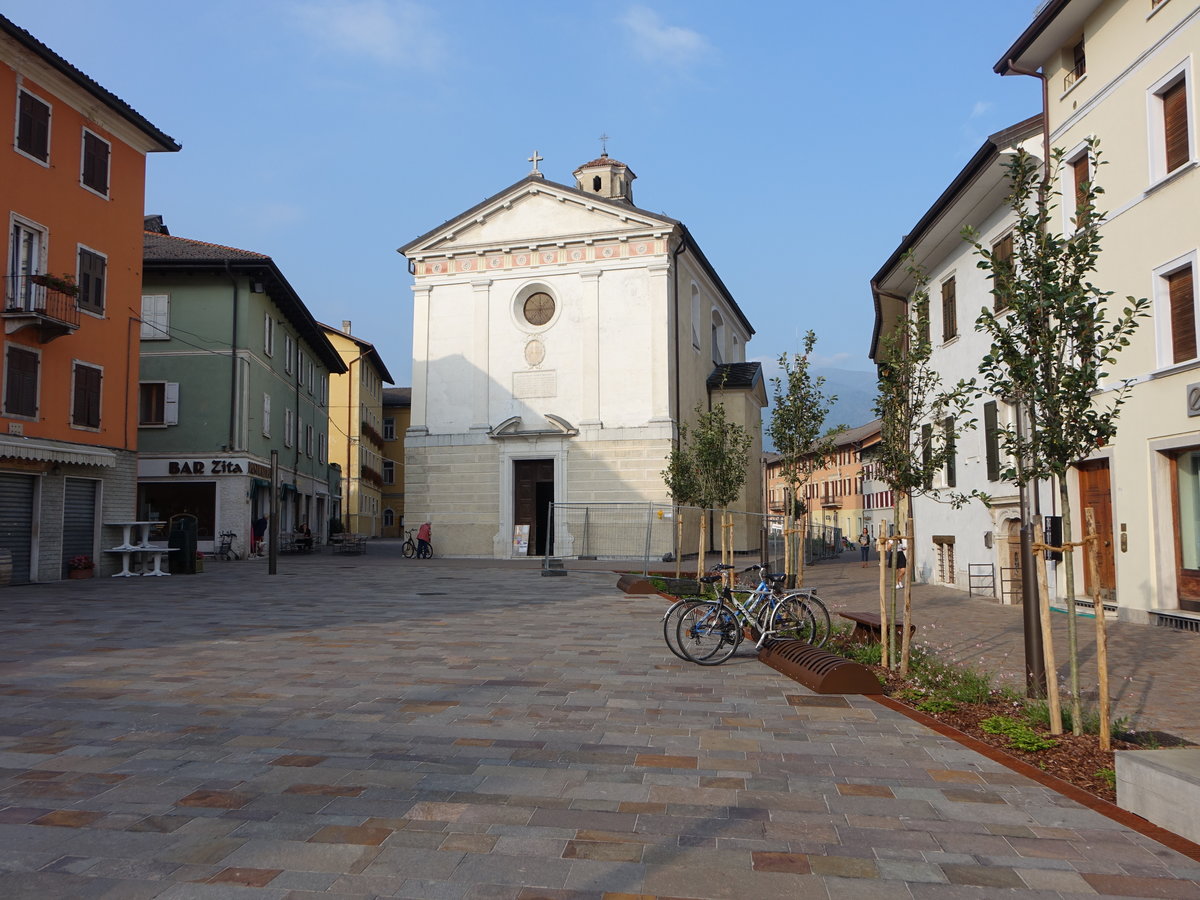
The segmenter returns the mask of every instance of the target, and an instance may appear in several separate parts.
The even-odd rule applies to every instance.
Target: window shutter
[[[932,461],[932,424],[926,423],[921,426],[921,451],[922,465],[927,472],[925,488],[929,488],[931,484],[932,473],[928,471]]]
[[[103,312],[104,304],[104,284],[106,272],[106,260],[100,255],[81,248],[79,252],[78,268],[79,272],[79,284],[78,305],[99,312]]]
[[[169,425],[178,425],[179,390],[179,383],[173,383],[169,382],[165,384],[164,399],[164,424]]]
[[[1173,362],[1178,363],[1195,358],[1197,353],[1195,305],[1192,268],[1190,266],[1166,276],[1169,296],[1171,333],[1173,354]]]
[[[33,417],[37,415],[37,391],[39,360],[38,354],[10,345],[7,354],[7,372],[5,406],[5,411],[10,414]]]
[[[956,487],[956,442],[954,432],[955,423],[953,417],[946,417],[943,424],[947,452],[946,459],[946,486],[951,487]]]
[[[1073,174],[1076,218],[1078,217],[1081,209],[1086,203],[1086,191],[1084,184],[1090,180],[1089,163],[1089,157],[1087,151],[1071,163]]]
[[[1013,238],[1011,233],[993,245],[992,272],[994,303],[994,311],[1001,311],[1007,308],[1006,294],[1010,290],[1013,265]]]
[[[263,436],[269,438],[271,434],[271,395],[264,393],[262,405],[262,423],[261,428]]]
[[[108,168],[110,149],[108,143],[94,134],[84,131],[83,154],[82,182],[90,188],[104,195],[108,195]]]
[[[44,162],[48,160],[49,152],[48,136],[49,132],[50,107],[29,93],[22,91],[20,95],[18,123],[18,147],[24,152]]]
[[[170,338],[169,323],[169,295],[142,295],[142,321],[140,334],[141,340],[166,340]]]
[[[1182,79],[1162,93],[1166,163],[1166,170],[1170,172],[1187,162],[1190,156],[1187,107],[1187,82]]]
[[[72,418],[73,424],[88,427],[99,427],[100,415],[101,371],[91,366],[76,364],[73,368],[74,384]]]
[[[947,341],[957,336],[956,286],[955,278],[952,277],[942,284],[942,308],[943,330],[943,341]]]
[[[999,443],[997,402],[989,401],[984,404],[984,429],[986,456],[987,477],[989,481],[999,481]]]

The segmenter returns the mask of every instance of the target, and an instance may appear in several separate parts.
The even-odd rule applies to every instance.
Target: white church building
[[[760,364],[744,361],[753,328],[683,223],[633,205],[633,171],[606,154],[575,169],[572,186],[546,180],[535,151],[531,174],[400,248],[414,274],[412,420],[406,436],[405,495],[407,523],[432,522],[438,555],[506,558],[516,555],[573,554],[546,526],[550,503],[670,502],[661,475],[681,423],[694,419],[694,410],[723,402],[729,419],[747,427],[753,437],[743,497],[732,508],[760,511],[761,410],[767,403]]]

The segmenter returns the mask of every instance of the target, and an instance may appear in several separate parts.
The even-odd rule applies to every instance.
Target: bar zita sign
[[[240,462],[229,460],[212,460],[208,463],[199,460],[193,461],[173,461],[168,462],[167,474],[172,475],[193,475],[210,474],[214,475],[235,474],[243,474],[244,470]]]

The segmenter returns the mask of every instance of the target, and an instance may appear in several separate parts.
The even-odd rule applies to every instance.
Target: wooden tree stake
[[[1044,549],[1039,547],[1034,551],[1039,585],[1039,594],[1038,598],[1044,658],[1047,675],[1047,699],[1050,733],[1056,735],[1062,734],[1063,730],[1060,698],[1052,630],[1047,569]],[[1043,545],[1042,517],[1038,516],[1034,520],[1034,535],[1035,545]]]
[[[1084,510],[1087,530],[1087,556],[1091,584],[1095,618],[1096,658],[1098,677],[1099,742],[1102,750],[1111,750],[1110,697],[1107,658],[1107,640],[1105,616],[1101,596],[1099,565],[1099,536],[1096,531],[1094,509],[1089,507]]]

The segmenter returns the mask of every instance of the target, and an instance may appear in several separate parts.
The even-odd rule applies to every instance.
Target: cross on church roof
[[[606,133],[602,133],[598,140],[600,140],[602,144],[602,156],[607,156],[607,142],[610,138]]]
[[[529,175],[542,175],[538,168],[538,163],[544,159],[544,157],[539,156],[537,151],[534,149],[532,157],[526,158],[534,165]]]

